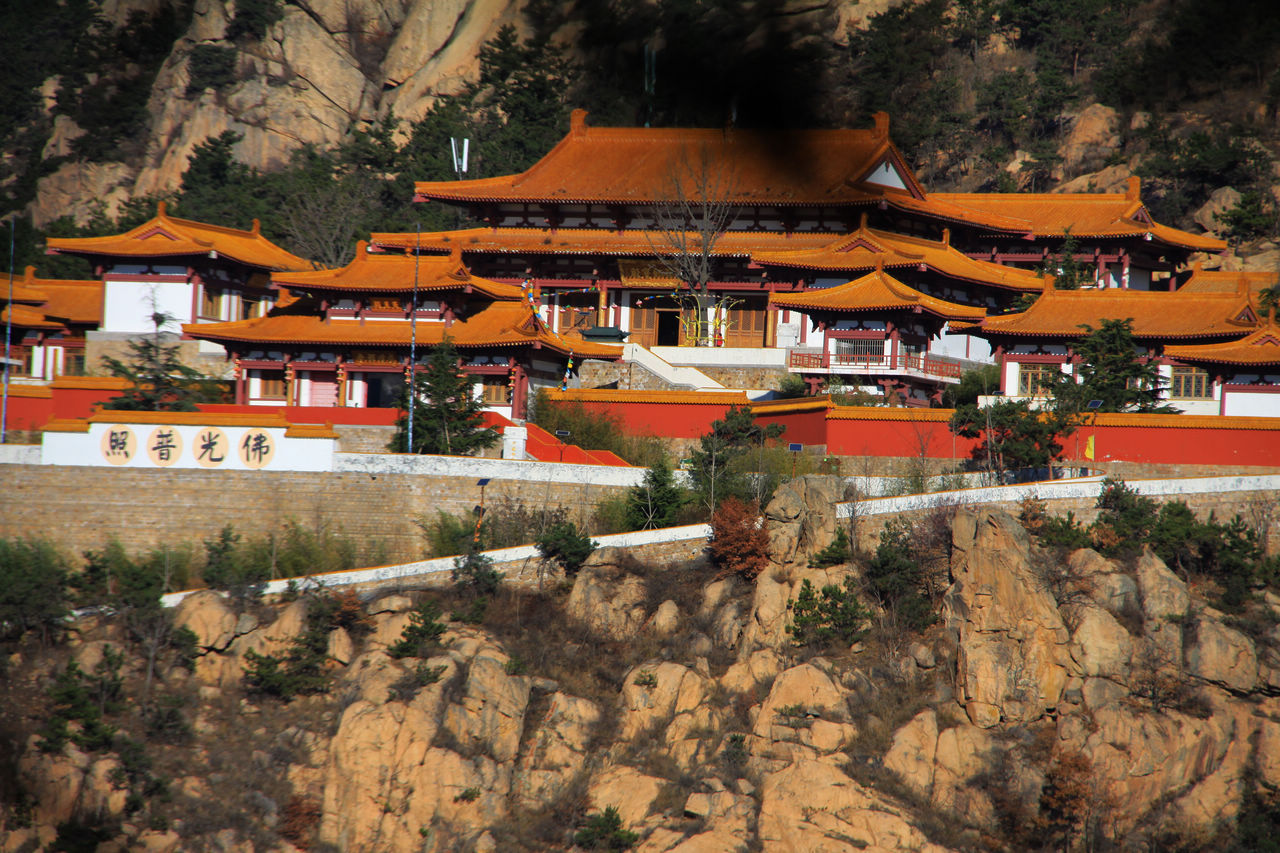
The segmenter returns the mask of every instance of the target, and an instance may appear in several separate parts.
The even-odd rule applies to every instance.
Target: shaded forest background
[[[117,232],[147,220],[163,197],[177,216],[244,228],[256,217],[268,237],[326,266],[347,261],[356,240],[372,231],[454,228],[463,223],[454,210],[410,203],[413,180],[453,179],[449,137],[471,138],[471,178],[518,172],[535,162],[565,134],[570,109],[584,106],[598,125],[793,127],[867,127],[875,110],[890,113],[893,138],[931,190],[1046,191],[1076,175],[1063,171],[1060,150],[1072,120],[1089,104],[1104,104],[1120,112],[1121,141],[1102,161],[1071,164],[1077,175],[1121,164],[1144,178],[1144,199],[1159,220],[1183,226],[1216,188],[1230,186],[1243,194],[1222,229],[1236,243],[1264,244],[1276,235],[1280,96],[1280,11],[1268,0],[920,0],[870,15],[843,40],[801,24],[784,0],[659,0],[643,4],[590,0],[533,0],[524,6],[525,27],[506,27],[480,51],[478,78],[456,94],[438,97],[423,119],[406,125],[393,117],[356,127],[334,148],[301,147],[286,167],[267,172],[234,159],[234,132],[207,139],[192,155],[180,188],[163,196],[135,197],[108,217],[105,206],[86,223],[63,217],[37,230],[23,212],[36,196],[37,181],[71,158],[91,162],[126,161],[142,156],[152,82],[192,20],[193,0],[161,4],[153,14],[134,11],[125,22],[106,22],[97,0],[12,0],[0,5],[0,29],[27,35],[11,42],[0,62],[0,215],[16,214],[16,267],[33,262],[45,277],[89,277],[84,261],[43,255],[44,237]],[[201,44],[191,50],[191,85],[169,96],[184,99],[237,83],[235,53],[266,37],[285,9],[282,0],[240,0],[223,45]],[[87,131],[56,157],[43,153],[60,114]]]

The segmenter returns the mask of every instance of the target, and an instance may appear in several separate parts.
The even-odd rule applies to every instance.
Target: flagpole
[[[10,227],[10,251],[9,266],[8,299],[6,306],[6,328],[4,354],[3,395],[0,405],[0,444],[5,444],[7,437],[7,407],[9,392],[11,367],[10,362],[10,352],[12,333],[14,261],[15,246],[14,235],[16,217],[11,217],[9,221]]]
[[[407,452],[414,453],[413,437],[414,433],[414,411],[416,407],[416,319],[418,295],[421,223],[419,221],[416,226],[414,275],[411,310],[411,337],[409,377],[408,444]]]

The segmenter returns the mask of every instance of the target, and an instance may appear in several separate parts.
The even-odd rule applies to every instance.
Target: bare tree
[[[710,345],[712,324],[707,320],[714,307],[717,316],[724,308],[709,291],[709,284],[715,272],[715,246],[736,215],[738,209],[732,200],[737,186],[728,164],[713,161],[710,151],[704,147],[695,152],[685,148],[673,163],[668,177],[665,198],[654,204],[654,232],[647,237],[654,254],[656,268],[663,274],[680,281],[690,292],[675,297],[683,309],[692,307],[696,313],[694,336],[699,346]]]
[[[366,219],[375,206],[378,193],[376,181],[358,173],[347,173],[326,181],[311,183],[300,187],[290,194],[285,205],[285,226],[288,230],[291,247],[300,255],[326,268],[341,267],[352,260],[356,241]]]

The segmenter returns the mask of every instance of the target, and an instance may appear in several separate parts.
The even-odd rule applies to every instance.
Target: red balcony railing
[[[947,358],[924,354],[899,354],[895,357],[883,354],[859,354],[841,353],[831,354],[818,351],[803,351],[791,350],[789,354],[789,367],[798,370],[837,370],[843,369],[862,370],[877,373],[911,372],[941,378],[959,378],[965,367],[962,363]]]

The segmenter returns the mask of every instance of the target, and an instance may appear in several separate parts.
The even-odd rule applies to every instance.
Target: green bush
[[[364,622],[363,610],[352,592],[338,597],[322,591],[309,600],[305,628],[302,634],[293,640],[283,656],[263,655],[250,650],[246,654],[245,682],[252,691],[277,697],[287,701],[299,695],[308,695],[326,692],[330,687],[331,674],[328,668],[328,649],[330,632],[339,627],[357,631]]]
[[[427,599],[420,603],[410,615],[410,621],[403,631],[400,639],[388,648],[388,652],[393,658],[416,657],[426,657],[438,647],[439,639],[447,627],[438,620],[442,613],[440,606],[435,600]]]
[[[575,834],[573,840],[576,845],[588,850],[628,850],[640,839],[637,834],[623,828],[620,815],[615,806],[609,806],[602,812],[588,816],[584,824]]]
[[[935,621],[932,604],[924,592],[925,577],[918,556],[912,546],[912,526],[903,520],[895,520],[886,524],[875,553],[869,562],[866,575],[869,589],[882,603],[898,617],[904,627],[910,630],[922,630]]]
[[[640,530],[676,526],[684,506],[692,499],[687,491],[678,485],[670,468],[664,459],[653,464],[646,473],[643,483],[630,489],[626,499],[626,521],[628,530]]]
[[[809,568],[824,568],[845,563],[849,561],[852,555],[849,539],[843,527],[838,527],[834,539],[829,545],[812,555],[809,562]]]
[[[475,524],[468,519],[453,515],[438,509],[434,518],[423,515],[418,517],[415,521],[427,543],[426,557],[439,557],[452,556],[464,553],[470,549],[475,533]]]
[[[1098,550],[1109,557],[1124,557],[1136,554],[1148,538],[1157,520],[1157,505],[1155,501],[1139,494],[1121,480],[1109,477],[1102,482],[1102,489],[1096,504],[1101,511],[1093,526],[1093,539]]]
[[[824,585],[817,593],[808,579],[804,580],[799,594],[790,606],[792,618],[786,629],[797,646],[809,645],[826,646],[838,641],[845,645],[852,645],[866,635],[870,615],[858,600],[851,576],[846,578],[843,588],[833,584]]]
[[[69,605],[69,567],[67,561],[48,540],[0,538],[0,639],[15,639],[30,630],[39,631],[45,641],[61,630]]]
[[[445,665],[430,666],[420,661],[414,668],[391,685],[390,690],[391,696],[398,701],[405,702],[411,701],[423,687],[437,683],[447,668]]]
[[[552,561],[558,564],[568,577],[574,577],[588,557],[597,548],[597,543],[570,522],[566,521],[555,524],[537,540],[536,546],[543,559]]]
[[[1091,540],[1087,531],[1075,520],[1073,512],[1069,511],[1065,517],[1051,516],[1045,518],[1038,533],[1041,543],[1048,546],[1062,548],[1068,550],[1075,550],[1090,546]]]
[[[452,572],[452,580],[460,590],[476,597],[489,598],[497,592],[504,575],[493,568],[493,560],[485,554],[475,551],[471,551],[456,558]]]
[[[283,18],[283,10],[281,0],[236,0],[235,13],[227,28],[226,35],[229,40],[244,37],[254,41],[259,41],[264,38],[269,27]]]
[[[627,532],[637,529],[631,524],[629,505],[629,494],[623,493],[602,498],[596,505],[592,515],[592,531],[598,535],[607,535]]]
[[[124,708],[123,679],[119,673],[124,659],[122,654],[107,646],[92,673],[85,673],[74,660],[68,662],[63,671],[59,673],[49,691],[52,706],[39,733],[38,747],[45,752],[59,752],[68,741],[91,753],[111,749],[117,729],[105,722],[105,717],[120,711]]]
[[[236,49],[210,44],[198,44],[193,48],[188,62],[189,80],[185,95],[189,97],[199,94],[208,88],[219,89],[236,82]]]

